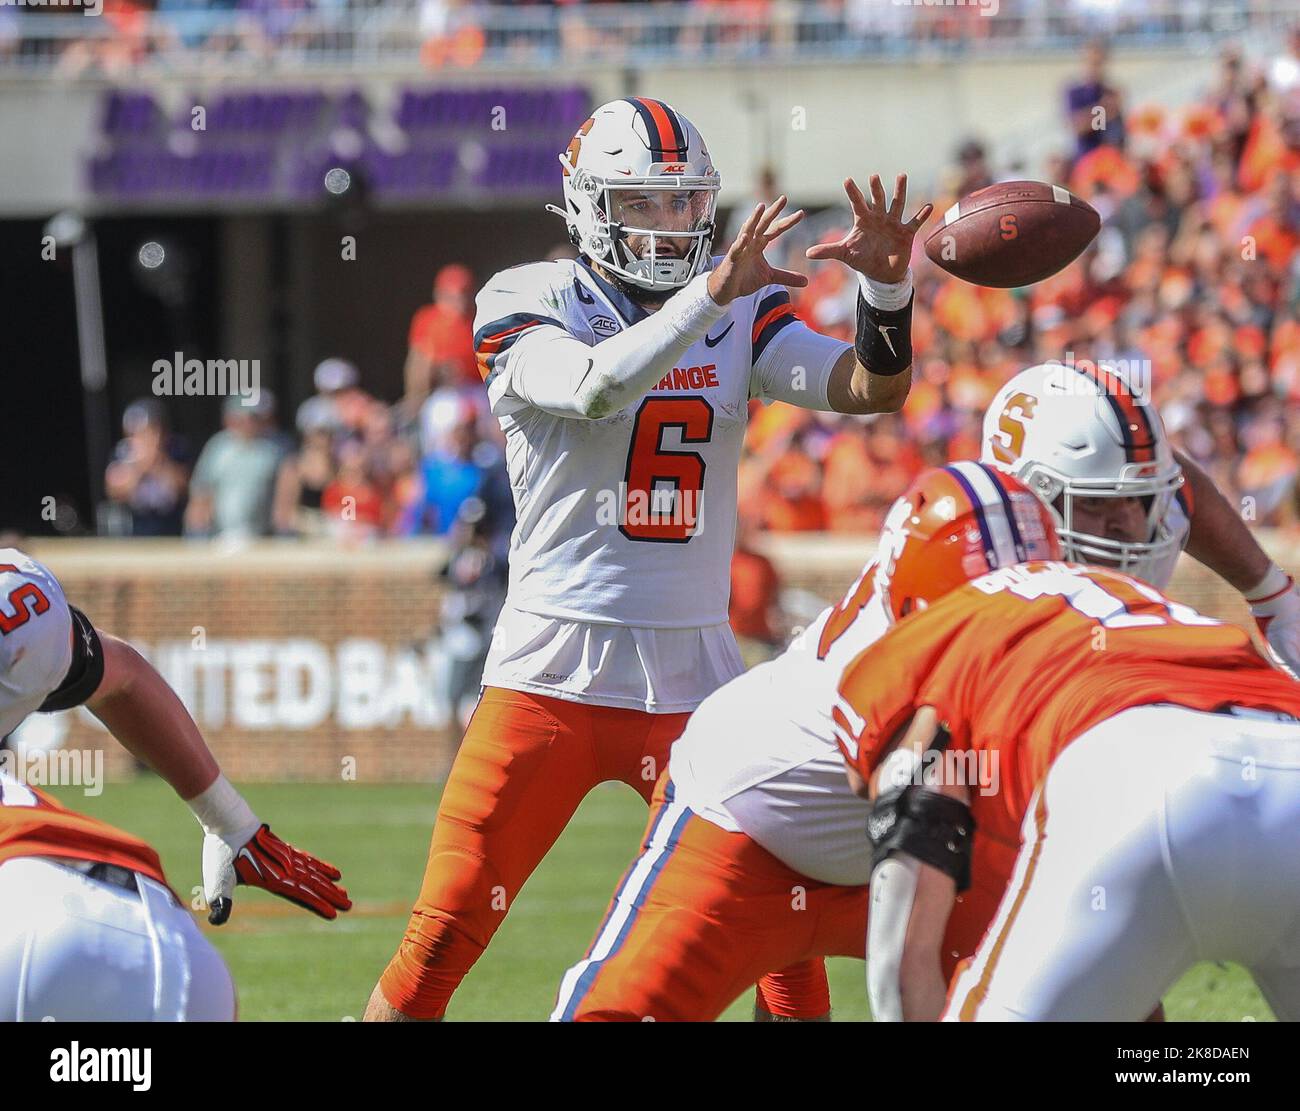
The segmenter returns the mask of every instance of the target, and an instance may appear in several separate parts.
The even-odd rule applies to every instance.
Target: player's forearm
[[[1181,453],[1175,453],[1190,488],[1193,509],[1189,536],[1186,548],[1188,553],[1222,577],[1242,593],[1248,593],[1260,583],[1271,567],[1271,560],[1259,545],[1241,516],[1200,467]]]
[[[96,693],[85,704],[127,750],[167,781],[182,799],[190,800],[212,785],[220,770],[190,714],[159,673],[130,646],[117,638],[100,633],[104,656],[104,676]]]
[[[846,353],[854,362],[847,397],[832,396],[828,389],[828,399],[835,411],[850,414],[869,414],[898,412],[907,400],[912,380],[912,370],[910,366],[902,373],[886,376],[872,373],[858,362],[852,351]]]
[[[615,413],[643,397],[728,310],[711,300],[706,287],[707,275],[700,275],[644,320],[593,347],[556,332],[520,340],[511,367],[515,389],[535,407],[557,415],[596,419]]]
[[[934,868],[920,863],[915,893],[900,970],[900,991],[904,1021],[937,1021],[942,1013],[946,998],[947,986],[942,973],[941,950],[944,935],[955,901],[955,884],[949,876]]]
[[[912,369],[911,322],[913,288],[910,269],[900,282],[884,283],[859,275],[855,346],[841,357],[828,384],[828,400],[836,411],[853,414],[895,412],[902,408],[910,390]]]

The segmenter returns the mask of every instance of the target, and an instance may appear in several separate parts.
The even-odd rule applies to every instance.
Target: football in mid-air
[[[973,284],[1002,288],[1026,286],[1052,276],[1079,256],[1097,235],[1101,217],[1093,207],[1060,186],[1034,181],[1007,181],[979,189],[945,211],[940,224],[929,236],[924,247],[929,258],[944,271]]]

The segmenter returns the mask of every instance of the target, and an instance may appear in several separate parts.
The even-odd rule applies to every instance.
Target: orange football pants
[[[650,801],[656,782],[667,767],[669,749],[684,728],[689,714],[658,714],[586,704],[487,686],[470,721],[440,800],[422,887],[402,941],[379,982],[388,1003],[411,1018],[441,1018],[454,991],[487,946],[521,888],[560,835],[585,796],[599,783],[622,780]],[[814,1018],[829,1011],[829,992],[820,960],[788,969],[766,980],[758,998],[773,1015]]]
[[[650,820],[639,857],[625,873],[586,956],[564,976],[552,1018],[563,1021],[711,1021],[752,984],[776,968],[814,966],[824,972],[823,957],[834,955],[864,957],[869,889],[819,883],[791,869],[744,834],[729,832],[698,816],[677,800],[667,773],[656,787]]]

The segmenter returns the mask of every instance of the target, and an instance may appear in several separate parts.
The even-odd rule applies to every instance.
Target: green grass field
[[[424,785],[344,784],[249,785],[244,792],[259,815],[283,836],[338,864],[354,902],[354,911],[329,924],[259,891],[238,888],[231,921],[219,930],[203,925],[230,965],[238,986],[241,1020],[341,1020],[360,1017],[372,987],[395,948],[420,882],[438,790]],[[562,839],[523,891],[494,942],[451,1001],[449,1020],[542,1020],[548,1016],[562,972],[582,955],[619,877],[634,853],[645,822],[645,805],[628,787],[609,783],[591,793]],[[149,776],[129,783],[110,783],[100,797],[90,799],[74,788],[55,793],[68,805],[144,837],[160,851],[171,885],[184,897],[199,883],[200,834],[188,811],[162,782]],[[1272,1015],[1248,976],[1239,968],[1203,964],[1186,975],[1165,1000],[1170,1020],[1268,1020]],[[836,1019],[868,1019],[862,962],[836,958],[828,962]],[[731,1005],[725,1019],[747,1020],[752,1005],[748,996]]]

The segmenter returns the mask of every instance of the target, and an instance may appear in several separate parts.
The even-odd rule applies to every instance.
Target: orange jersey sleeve
[[[144,874],[166,885],[166,881],[158,855],[146,842],[105,823],[65,808],[41,791],[0,776],[0,863],[19,856],[58,857],[106,863]]]
[[[1165,702],[1207,711],[1229,704],[1300,714],[1300,686],[1259,654],[1246,630],[1211,619],[1116,571],[1041,562],[1002,569],[957,589],[924,612],[908,617],[853,662],[842,679],[836,717],[843,752],[865,778],[872,773],[901,725],[922,705],[933,705],[952,734],[952,747],[983,751],[996,784],[984,793],[972,792],[976,819],[991,835],[1015,840],[1029,800],[1059,751],[1092,726],[1130,707]]]

